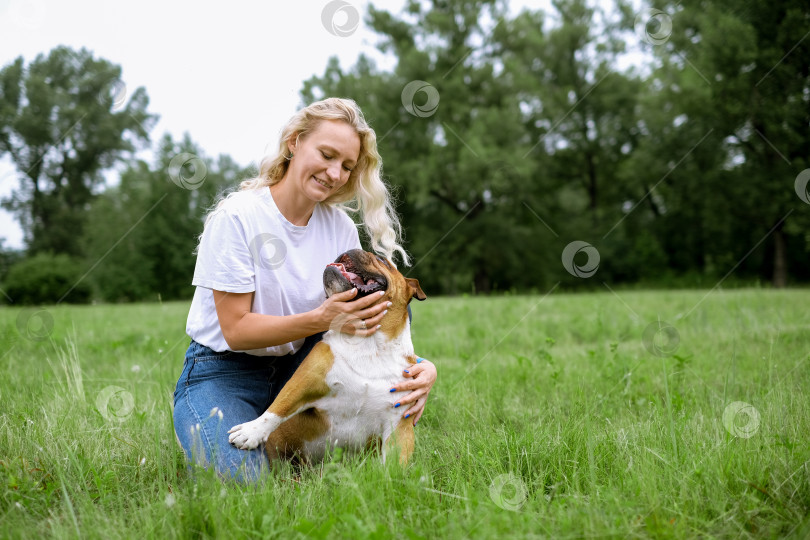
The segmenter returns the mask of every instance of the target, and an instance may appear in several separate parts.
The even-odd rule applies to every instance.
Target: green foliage
[[[64,254],[39,253],[21,260],[10,267],[2,286],[6,295],[5,301],[14,305],[53,304],[63,301],[71,303],[88,303],[91,299],[91,289],[87,282],[83,280],[85,269],[80,260]]]
[[[810,45],[805,39],[810,12],[807,3],[797,0],[770,4],[741,1],[723,2],[652,2],[672,17],[672,37],[663,45],[651,48],[660,62],[649,78],[643,116],[651,134],[645,138],[644,151],[633,157],[632,175],[640,176],[643,168],[670,168],[664,156],[689,156],[688,160],[668,174],[655,193],[669,211],[655,225],[668,253],[684,253],[673,267],[680,270],[694,268],[713,274],[736,266],[736,273],[770,278],[775,286],[782,286],[791,278],[806,278],[803,269],[810,258],[810,248],[804,231],[810,227],[810,213],[792,187],[799,172],[810,167],[807,150],[810,145],[810,103],[807,99],[810,75],[806,59],[810,56]],[[761,249],[748,253],[761,243]]]

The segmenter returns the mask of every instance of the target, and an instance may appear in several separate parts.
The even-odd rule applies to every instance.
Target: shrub
[[[56,255],[49,253],[40,253],[17,262],[10,268],[3,284],[3,289],[13,305],[52,304],[58,302],[64,296],[63,302],[74,303],[89,303],[91,296],[91,287],[84,281],[79,282],[84,273],[82,264],[69,256],[64,254]]]

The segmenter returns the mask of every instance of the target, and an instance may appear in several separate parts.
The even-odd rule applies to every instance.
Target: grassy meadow
[[[205,472],[189,473],[173,434],[170,401],[188,341],[184,333],[188,303],[0,308],[0,370],[0,536],[11,538],[483,538],[761,538],[810,536],[810,397],[810,290],[608,291],[598,293],[527,296],[431,298],[414,306],[414,340],[419,354],[435,362],[440,374],[416,433],[416,451],[409,467],[383,466],[374,455],[341,456],[298,474],[283,466],[258,487],[223,482]]]

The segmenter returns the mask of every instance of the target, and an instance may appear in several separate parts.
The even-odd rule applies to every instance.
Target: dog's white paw
[[[229,431],[229,442],[236,447],[245,450],[249,450],[258,447],[260,443],[264,442],[269,434],[263,427],[258,419],[253,421],[248,422],[232,427]]]
[[[280,423],[276,414],[265,413],[257,419],[233,427],[228,431],[229,435],[229,442],[236,447],[245,450],[257,448],[261,443],[265,442],[268,437]]]

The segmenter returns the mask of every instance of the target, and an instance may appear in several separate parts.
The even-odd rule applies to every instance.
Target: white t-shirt
[[[251,312],[283,316],[303,313],[317,308],[325,299],[322,276],[326,266],[347,250],[361,248],[356,225],[343,210],[318,203],[306,227],[293,225],[279,212],[268,187],[237,192],[226,199],[211,215],[201,238],[192,285],[196,287],[188,317],[186,332],[192,339],[218,352],[230,350],[222,334],[211,290],[240,293],[255,292]],[[281,356],[297,351],[303,343],[303,339],[273,347],[243,351],[258,356]]]

